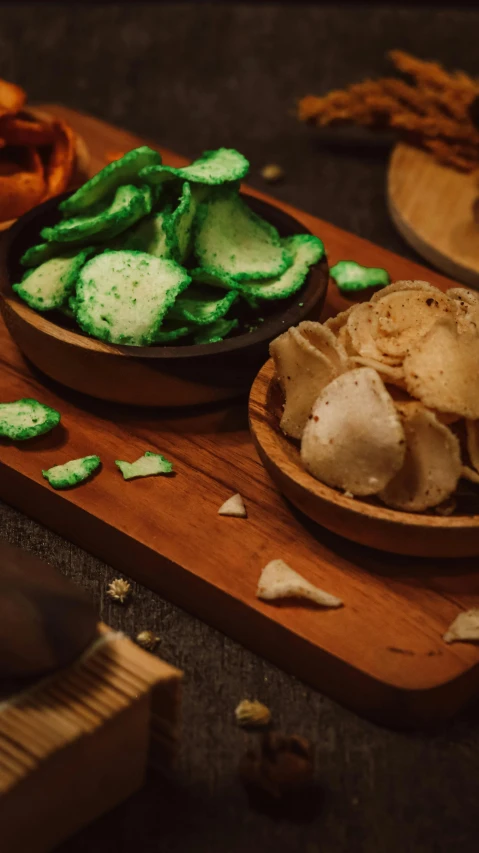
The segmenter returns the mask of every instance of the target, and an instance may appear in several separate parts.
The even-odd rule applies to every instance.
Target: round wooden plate
[[[195,405],[233,398],[247,393],[258,370],[268,356],[268,343],[290,326],[308,318],[319,319],[326,296],[328,284],[328,265],[325,258],[311,268],[302,289],[291,298],[262,307],[263,321],[256,330],[238,335],[217,343],[201,345],[135,347],[108,344],[85,335],[61,314],[42,315],[28,307],[13,291],[11,285],[20,279],[23,272],[19,260],[26,249],[40,241],[39,235],[42,228],[59,220],[58,204],[66,194],[48,201],[21,217],[0,243],[0,269],[1,311],[10,333],[24,355],[39,369],[53,379],[75,390],[104,400],[135,405],[168,407]],[[261,216],[276,226],[281,236],[308,232],[300,222],[272,205],[250,196],[246,196],[249,205]]]
[[[474,219],[473,206],[479,196],[479,185],[476,174],[464,174],[437,163],[431,155],[417,148],[402,143],[395,146],[389,165],[387,191],[389,211],[395,225],[402,236],[419,254],[445,274],[471,287],[479,288],[479,225]]]
[[[260,459],[271,477],[285,497],[308,517],[334,533],[363,545],[403,555],[443,558],[455,558],[479,555],[479,515],[445,517],[433,515],[405,513],[389,509],[372,500],[352,499],[318,481],[305,471],[300,462],[299,445],[286,437],[279,428],[282,400],[282,395],[274,375],[274,367],[271,359],[261,369],[252,387],[249,403],[249,418],[251,434]]]

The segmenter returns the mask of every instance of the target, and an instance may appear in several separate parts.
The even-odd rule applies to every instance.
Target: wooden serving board
[[[479,221],[475,221],[473,207],[479,197],[479,183],[477,174],[465,174],[437,163],[431,155],[417,148],[401,143],[394,148],[389,167],[387,192],[390,215],[399,232],[416,251],[441,271],[470,287],[479,288]]]
[[[62,428],[24,445],[0,444],[0,497],[286,669],[366,716],[400,727],[431,724],[451,716],[479,691],[479,648],[469,644],[444,645],[442,635],[459,610],[479,605],[479,577],[476,560],[432,561],[395,557],[363,548],[339,538],[299,516],[279,495],[256,456],[248,431],[246,401],[185,413],[132,409],[83,398],[46,380],[26,364],[2,326],[0,392],[2,401],[33,396],[62,411]],[[393,279],[428,279],[446,289],[449,280],[291,207],[280,204],[325,240],[331,263],[348,256],[366,264],[387,267]],[[282,558],[314,583],[341,597],[346,605],[340,610],[324,611],[296,605],[276,606],[259,601],[254,595],[260,570],[273,558]],[[145,142],[130,134],[60,106],[47,107],[70,122],[90,146],[93,170],[104,165],[105,151],[128,149]],[[93,452],[102,456],[103,470],[92,482],[66,493],[53,492],[42,477],[41,469]],[[147,449],[158,450],[174,462],[176,476],[124,482],[114,464],[115,459],[134,460]],[[220,503],[237,491],[243,495],[248,509],[248,520],[218,517]],[[348,304],[331,284],[327,311],[330,315]],[[169,164],[183,164],[184,159],[163,151]]]

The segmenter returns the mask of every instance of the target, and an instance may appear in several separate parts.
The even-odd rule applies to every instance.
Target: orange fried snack
[[[22,163],[9,158],[8,155],[11,150],[6,147],[0,153],[0,222],[16,218],[37,204],[43,199],[46,189],[43,164],[36,148],[30,147],[22,149]]]
[[[75,161],[75,135],[71,128],[64,122],[60,120],[55,120],[51,125],[54,137],[50,157],[46,165],[46,198],[57,195],[66,190],[73,173]]]
[[[52,144],[54,140],[54,131],[52,125],[46,122],[21,117],[13,115],[5,115],[0,117],[0,138],[4,144],[25,146],[36,145],[45,145]]]
[[[396,50],[389,55],[397,70],[408,76],[409,82],[399,78],[385,78],[377,80],[367,80],[350,86],[344,90],[334,90],[323,97],[307,96],[299,102],[298,115],[301,120],[324,126],[350,123],[377,130],[394,129],[401,137],[430,151],[438,161],[461,171],[469,172],[479,167],[479,130],[472,119],[471,108],[479,97],[479,83],[460,71],[448,73],[439,64],[418,59],[402,51]]]
[[[14,114],[21,110],[25,103],[26,99],[26,93],[21,87],[0,78],[0,115],[9,114]]]

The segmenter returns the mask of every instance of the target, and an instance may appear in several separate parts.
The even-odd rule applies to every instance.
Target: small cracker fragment
[[[42,475],[54,489],[60,490],[74,487],[88,480],[91,476],[99,467],[101,463],[100,457],[93,455],[85,457],[78,458],[42,471]]]
[[[218,515],[242,518],[247,518],[247,513],[243,498],[239,493],[237,493],[225,501],[218,510]]]
[[[458,614],[444,635],[443,638],[446,643],[459,642],[479,642],[479,609],[474,608]]]
[[[173,471],[173,463],[169,462],[163,455],[148,451],[146,451],[144,455],[132,463],[116,459],[115,463],[122,473],[125,480],[141,477],[145,477],[155,475],[168,474]]]
[[[46,433],[53,429],[60,421],[61,416],[59,412],[33,399],[24,398],[14,402],[0,404],[0,435],[16,441],[29,439]]]
[[[309,600],[324,607],[337,608],[343,605],[341,599],[328,593],[312,584],[291,568],[282,559],[276,559],[269,562],[263,570],[260,576],[256,593],[257,597],[263,600],[270,601],[287,598],[299,598]]]
[[[340,292],[356,292],[373,287],[386,287],[390,282],[390,277],[386,269],[380,268],[366,267],[354,261],[348,260],[344,260],[338,262],[330,268],[330,276],[336,283]]]
[[[267,726],[271,720],[271,713],[268,707],[262,703],[256,700],[251,701],[244,698],[238,705],[235,710],[235,718],[238,725],[246,727],[260,727]]]

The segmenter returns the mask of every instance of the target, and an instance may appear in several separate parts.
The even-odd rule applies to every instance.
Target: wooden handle
[[[0,541],[0,678],[18,678],[39,675],[68,663],[80,654],[92,639],[96,632],[97,615],[94,608],[83,592],[68,581],[47,564],[33,555]]]

